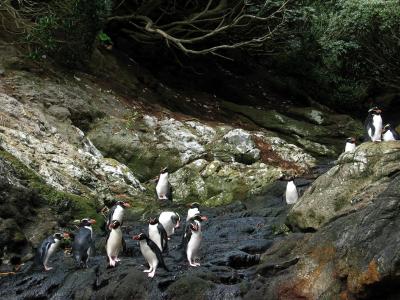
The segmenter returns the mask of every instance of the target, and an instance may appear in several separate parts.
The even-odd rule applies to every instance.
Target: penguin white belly
[[[169,185],[168,184],[168,173],[163,173],[165,174],[160,174],[160,175],[156,188],[157,195],[159,199],[167,199],[166,196],[168,192]]]
[[[286,191],[286,200],[287,204],[293,204],[297,202],[298,198],[297,188],[296,187],[293,181],[289,181],[287,184]]]
[[[161,251],[162,251],[161,238],[161,236],[158,230],[158,228],[157,224],[153,225],[149,224],[149,230],[148,234],[150,239],[157,245],[160,250]]]
[[[374,141],[381,141],[382,123],[382,119],[380,115],[375,115],[374,114],[372,123],[375,129],[374,133],[371,137],[371,140]]]
[[[113,214],[112,217],[111,221],[116,220],[118,220],[122,225],[122,222],[124,214],[124,209],[120,206],[118,205],[115,209]]]
[[[141,252],[148,264],[149,264],[150,268],[156,268],[158,264],[158,260],[156,255],[147,244],[146,240],[141,240],[140,242],[140,246]]]
[[[187,257],[189,261],[189,262],[193,262],[193,261],[198,254],[199,251],[202,238],[202,233],[198,231],[199,232],[192,232],[192,234],[188,243],[186,253],[187,253]]]
[[[394,141],[395,139],[392,132],[389,130],[385,132],[383,136],[383,140],[386,141]]]
[[[163,226],[168,236],[171,236],[173,233],[174,235],[175,228],[173,227],[175,227],[173,223],[171,218],[173,217],[174,213],[172,212],[162,212],[159,217],[159,221]]]
[[[60,240],[56,240],[56,242],[52,244],[51,245],[48,250],[45,256],[44,263],[44,265],[47,265],[48,261],[53,254],[55,253],[59,246],[60,242]]]
[[[120,228],[115,229],[111,230],[109,237],[107,241],[106,250],[108,256],[113,257],[118,256],[119,253],[122,247],[122,232]]]
[[[199,214],[200,214],[200,212],[198,208],[190,208],[188,211],[186,221],[190,221],[188,220],[190,219]]]
[[[345,146],[345,152],[350,152],[355,150],[356,146],[354,143],[349,143],[347,142]]]

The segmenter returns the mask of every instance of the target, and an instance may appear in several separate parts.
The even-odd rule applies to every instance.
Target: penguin
[[[200,209],[200,204],[196,202],[189,204],[189,210],[188,208],[187,216],[186,220],[187,222],[196,215],[200,214],[199,207]]]
[[[185,229],[183,240],[184,249],[186,254],[186,257],[188,261],[190,266],[197,267],[201,264],[194,261],[198,258],[198,255],[202,238],[202,233],[201,222],[207,220],[206,216],[197,215],[190,219]]]
[[[163,252],[167,251],[168,247],[168,240],[166,231],[161,223],[160,224],[158,218],[150,218],[149,223],[148,233],[148,237],[157,245],[161,252]]]
[[[367,117],[364,125],[368,139],[374,142],[378,142],[381,141],[382,123],[381,110],[377,107],[373,107],[368,111],[368,115]]]
[[[392,128],[390,124],[387,124],[383,127],[382,131],[383,137],[383,141],[387,141],[400,140],[400,136],[394,128]]]
[[[86,267],[90,256],[94,253],[94,245],[93,232],[92,225],[96,223],[96,221],[92,219],[85,218],[80,221],[80,228],[78,232],[75,236],[72,246],[72,250],[73,256],[80,267]]]
[[[351,152],[355,150],[356,146],[356,141],[354,137],[350,137],[346,139],[345,150],[345,152]]]
[[[106,227],[107,225],[107,230],[109,230],[109,226],[113,220],[115,220],[119,221],[120,225],[121,226],[122,226],[124,213],[124,209],[130,207],[130,204],[126,202],[121,201],[117,201],[113,207],[109,210],[107,218]]]
[[[164,262],[161,252],[159,248],[145,233],[141,233],[141,234],[134,236],[133,239],[139,241],[140,247],[141,252],[145,259],[149,265],[149,269],[142,272],[148,273],[148,277],[152,278],[155,274],[158,264],[162,267],[167,271],[169,271]]]
[[[159,222],[164,228],[166,232],[168,239],[175,233],[175,229],[179,228],[181,220],[180,216],[177,212],[173,212],[167,211],[166,212],[162,212],[159,216]]]
[[[294,178],[293,177],[289,177],[289,181],[287,183],[285,195],[286,199],[286,203],[289,205],[296,203],[298,199],[298,195],[297,188],[294,182]]]
[[[63,233],[55,233],[44,240],[41,244],[41,246],[37,249],[36,258],[36,263],[44,267],[45,271],[49,271],[53,268],[48,266],[48,262],[50,258],[58,249],[60,245],[62,240],[65,238],[69,238],[69,234],[65,232]]]
[[[169,182],[168,179],[169,174],[168,173],[168,168],[163,168],[160,173],[156,186],[156,192],[158,200],[167,200],[172,201],[172,187]]]
[[[120,226],[120,222],[117,220],[113,220],[109,226],[110,232],[109,237],[108,235],[106,246],[106,250],[108,258],[109,266],[111,267],[115,267],[116,263],[116,262],[121,261],[117,258],[119,253],[122,248],[122,239],[123,241],[122,232]]]

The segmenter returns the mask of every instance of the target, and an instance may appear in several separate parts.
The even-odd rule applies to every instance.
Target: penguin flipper
[[[161,242],[162,252],[164,252],[168,250],[168,237],[166,231],[164,227],[161,223],[158,223],[157,227],[161,237]]]
[[[168,200],[172,202],[173,200],[173,189],[172,185],[168,182],[168,191],[166,195],[166,196],[168,199]]]
[[[170,271],[169,270],[166,266],[164,261],[163,258],[162,254],[158,246],[150,239],[149,240],[148,238],[147,243],[151,250],[155,253],[157,258],[159,262],[159,265],[165,269],[166,271]]]
[[[190,222],[188,222],[185,227],[185,229],[182,237],[182,241],[181,245],[184,252],[186,251],[186,248],[189,241],[191,237],[192,233],[191,229],[190,228]]]

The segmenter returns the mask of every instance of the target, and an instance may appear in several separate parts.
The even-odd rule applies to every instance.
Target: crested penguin
[[[130,206],[129,202],[117,201],[113,207],[109,210],[107,217],[107,223],[106,221],[107,230],[109,230],[109,226],[113,220],[115,220],[119,221],[120,225],[121,226],[123,222],[124,210],[125,208],[129,208]]]
[[[122,247],[122,232],[120,226],[120,222],[117,220],[113,220],[109,226],[110,232],[110,233],[107,239],[106,247],[107,257],[108,255],[109,266],[114,267],[115,267],[116,263],[116,262],[121,261],[118,259],[118,255]]]
[[[198,257],[200,246],[202,239],[202,233],[201,222],[207,220],[206,216],[197,215],[190,219],[186,226],[182,241],[186,255],[189,265],[195,267],[200,266],[200,263],[194,262]]]
[[[161,252],[165,252],[168,248],[168,239],[166,231],[162,224],[159,222],[158,218],[150,218],[149,223],[148,233],[148,237],[157,245]]]
[[[364,124],[366,132],[368,136],[368,139],[374,142],[376,142],[381,141],[382,123],[381,111],[378,107],[374,107],[368,110],[368,115],[366,119]]]
[[[162,212],[159,217],[159,222],[164,228],[167,234],[168,238],[175,233],[175,229],[179,228],[181,219],[179,214],[175,212],[167,211],[166,212]]]
[[[355,150],[356,146],[356,141],[354,137],[350,137],[346,139],[345,150],[345,152],[350,152]]]
[[[78,232],[75,236],[72,246],[72,251],[73,255],[79,267],[86,267],[90,256],[94,254],[94,245],[93,232],[92,225],[96,223],[96,221],[92,219],[85,218],[80,221],[80,228]]]
[[[42,242],[40,247],[37,249],[36,258],[36,262],[38,265],[42,265],[47,272],[53,268],[48,266],[48,262],[50,258],[58,249],[63,238],[69,238],[69,234],[65,232],[66,233],[55,233],[47,238]]]
[[[145,233],[141,233],[141,234],[134,236],[133,239],[139,241],[140,247],[141,252],[145,259],[149,265],[149,269],[148,270],[144,270],[143,272],[148,273],[148,277],[152,278],[155,274],[158,264],[162,267],[167,271],[169,271],[166,266],[163,259],[161,252],[159,248]]]
[[[169,182],[168,179],[169,174],[168,172],[168,168],[166,167],[161,170],[156,186],[156,192],[158,200],[167,200],[172,201],[172,187]]]
[[[286,199],[286,203],[289,205],[296,203],[298,199],[298,195],[297,188],[294,182],[294,178],[293,177],[289,177],[289,181],[287,183],[285,195]]]
[[[397,132],[390,124],[386,124],[383,128],[382,131],[383,137],[383,141],[387,141],[400,140],[400,136]]]
[[[189,204],[189,209],[188,209],[186,221],[188,222],[190,219],[199,214],[200,214],[200,209],[199,211],[200,205],[200,204],[196,202]]]

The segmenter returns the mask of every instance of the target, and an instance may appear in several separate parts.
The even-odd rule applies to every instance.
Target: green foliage
[[[311,91],[326,103],[337,107],[348,108],[356,107],[369,95],[383,89],[393,89],[399,92],[400,82],[399,70],[400,64],[400,6],[397,0],[350,0],[328,1],[305,0],[294,3],[288,17],[290,26],[285,28],[283,35],[287,38],[285,43],[286,47],[275,60],[276,69],[281,70],[298,79],[305,90]]]
[[[112,1],[110,0],[96,0],[92,1],[82,0],[52,0],[48,4],[36,17],[34,25],[27,35],[26,40],[31,47],[31,58],[39,58],[48,55],[52,57],[60,63],[69,66],[81,66],[87,61],[91,53],[93,44],[99,32],[104,25],[106,17],[110,14]],[[102,38],[108,38],[103,32]]]

